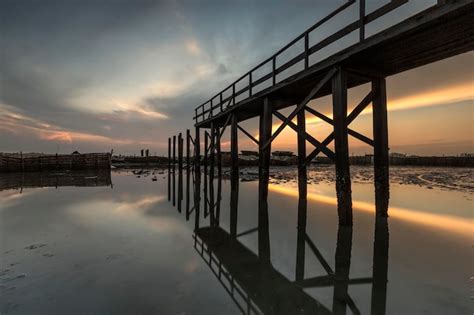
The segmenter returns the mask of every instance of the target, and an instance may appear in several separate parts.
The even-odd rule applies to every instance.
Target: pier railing
[[[359,30],[359,42],[364,41],[366,37],[365,33],[366,25],[376,20],[390,12],[409,2],[411,0],[391,0],[385,4],[368,14],[366,14],[365,0],[348,0],[347,2],[316,23],[279,50],[274,54],[259,64],[207,101],[195,109],[195,114],[194,118],[196,124],[211,118],[218,114],[227,110],[236,105],[236,99],[243,96],[244,99],[252,97],[255,87],[271,79],[270,88],[277,84],[277,75],[304,60],[304,69],[297,73],[301,72],[309,68],[309,60],[310,56],[355,31]],[[311,46],[309,43],[310,35],[321,26],[352,6],[358,3],[359,9],[359,15],[358,19]],[[277,58],[301,42],[299,41],[304,41],[304,50],[297,55],[281,65],[277,66]],[[272,71],[256,79],[253,76],[257,71],[270,66]]]

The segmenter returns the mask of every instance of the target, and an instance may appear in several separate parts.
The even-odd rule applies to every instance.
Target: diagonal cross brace
[[[348,134],[349,134],[363,142],[364,142],[372,146],[374,146],[374,141],[371,139],[363,135],[358,132],[348,128]],[[323,114],[307,106],[306,105],[305,109],[312,114],[326,122],[332,125],[334,125],[334,121],[330,118]],[[352,111],[351,114],[353,113]]]
[[[296,108],[286,119],[279,127],[266,143],[262,146],[261,150],[265,150],[271,143],[281,132],[294,118],[307,104],[319,91],[335,74],[338,70],[333,67],[323,78],[310,92],[305,98]]]
[[[232,116],[232,114],[229,114],[224,125],[224,126],[220,132],[218,132],[216,136],[216,140],[213,147],[210,147],[210,152],[213,152],[215,149],[217,145],[217,144],[220,140],[225,131],[225,130],[229,123]]]
[[[353,122],[356,117],[372,102],[374,94],[373,91],[370,91],[359,104],[353,110],[347,117],[347,125],[348,125]],[[312,159],[316,157],[321,151],[317,148],[315,150],[308,155],[306,161],[306,165],[310,163]],[[333,132],[321,143],[326,146],[330,144],[334,139],[334,132]]]
[[[258,145],[259,145],[259,141],[243,128],[241,126],[237,125],[237,128],[240,130],[248,137],[254,142]]]
[[[325,154],[330,158],[334,160],[335,158],[335,154],[329,149],[320,142],[306,132],[305,132],[298,126],[291,121],[288,124],[289,128],[290,127],[298,133],[300,134],[308,141]],[[283,121],[285,120],[285,116],[280,113],[276,110],[273,114]]]

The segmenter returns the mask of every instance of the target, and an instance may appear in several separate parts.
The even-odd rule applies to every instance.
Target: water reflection
[[[0,191],[13,189],[22,191],[27,188],[62,187],[68,186],[85,187],[112,186],[111,174],[110,170],[83,170],[83,171],[37,172],[13,173],[3,173],[0,177]]]
[[[372,273],[364,277],[350,277],[353,230],[352,225],[339,224],[333,228],[337,233],[334,268],[317,247],[317,240],[311,238],[307,232],[307,190],[305,176],[299,183],[299,193],[297,214],[296,263],[294,280],[286,276],[272,264],[271,253],[271,239],[269,225],[269,216],[268,193],[258,200],[258,213],[256,227],[238,233],[239,201],[239,171],[230,171],[230,200],[229,211],[230,223],[227,231],[220,223],[220,215],[222,195],[222,176],[214,177],[214,165],[210,162],[210,167],[204,166],[204,172],[193,172],[194,205],[192,209],[195,213],[194,248],[213,273],[239,309],[244,314],[346,314],[349,309],[352,314],[362,314],[349,292],[350,287],[358,285],[371,285],[370,304],[371,314],[386,314],[386,308],[389,236],[388,227],[388,217],[375,215],[375,233],[374,237]],[[311,295],[307,290],[332,287],[332,306],[327,306]],[[376,213],[386,213],[388,206],[388,187],[376,190]],[[305,262],[309,259],[317,261],[326,274],[308,277],[305,272]],[[257,233],[257,252],[252,251],[240,241],[241,237]],[[202,219],[199,212],[201,201],[200,187],[202,175],[204,177],[203,202],[205,210]],[[338,207],[351,207],[350,209],[343,209],[345,213],[352,212],[352,201],[348,201]],[[186,191],[190,189],[191,182],[186,180]],[[213,188],[217,183],[217,197]],[[202,226],[201,222],[209,222],[207,226]],[[346,201],[351,195],[341,198]],[[183,182],[178,180],[179,186]],[[191,177],[188,171],[187,178]]]

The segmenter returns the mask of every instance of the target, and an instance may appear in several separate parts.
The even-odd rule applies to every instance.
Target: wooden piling
[[[231,148],[230,146],[231,152],[231,172],[236,173],[234,172],[239,172],[238,148],[238,131],[237,122],[238,124],[237,118],[235,114],[232,114],[231,127]]]
[[[179,133],[178,138],[178,194],[177,209],[180,214],[182,210],[183,190],[183,140],[182,135],[183,134]]]
[[[186,131],[186,220],[189,220],[190,202],[190,158],[191,160],[190,153],[190,131],[188,128]]]
[[[172,161],[173,159],[172,168],[172,175],[173,173],[172,182],[172,203],[174,207],[176,204],[176,186],[175,172],[176,164],[175,166],[176,160],[176,137],[174,134],[173,139],[173,156]]]
[[[221,178],[222,176],[222,162],[221,145],[220,128],[218,127],[216,127],[216,132],[215,130],[216,136],[216,157],[217,161],[218,177]]]
[[[263,109],[260,116],[259,133],[260,133],[259,146],[259,205],[258,209],[259,213],[258,220],[259,231],[258,235],[259,251],[259,257],[265,261],[270,261],[270,247],[268,213],[268,194],[269,172],[271,153],[271,143],[265,147],[263,146],[270,140],[272,133],[272,108],[269,98],[264,98]]]
[[[348,131],[346,118],[347,116],[347,72],[340,67],[332,80],[333,106],[334,136],[335,145],[336,183],[336,188],[337,194],[339,223],[343,225],[352,225],[352,210],[351,187],[349,161],[348,136]]]
[[[172,137],[168,138],[168,201],[172,200],[171,199],[171,138]]]
[[[196,126],[195,130],[194,149],[194,158],[195,170],[196,172],[200,172],[200,153],[201,149],[200,136],[200,128]]]
[[[207,131],[205,131],[204,152],[204,187],[203,191],[204,201],[204,217],[207,217],[208,211],[208,198],[207,194],[208,190],[208,176],[207,178],[208,172],[208,162],[209,164],[208,149],[209,135]]]
[[[231,184],[230,207],[230,233],[231,237],[236,238],[237,234],[238,207],[239,189],[239,173],[238,150],[238,132],[237,123],[238,123],[236,115],[232,113],[231,126]]]
[[[183,142],[182,133],[179,133],[178,136],[178,171],[180,171],[181,173],[183,166]]]
[[[389,178],[389,158],[388,135],[387,108],[386,84],[385,78],[378,78],[372,80],[372,89],[374,93],[374,96],[372,104],[373,110],[373,125],[374,147],[374,181],[376,193],[381,190],[387,190],[387,192],[379,192],[388,194]],[[388,215],[387,208],[382,207],[375,215],[384,217]]]
[[[296,262],[295,281],[304,280],[305,259],[306,235],[307,207],[307,179],[306,156],[306,140],[304,136],[301,132],[306,132],[305,111],[303,110],[297,114],[297,124],[300,131],[297,135],[298,155],[298,193],[299,191],[298,208],[297,233],[297,243]]]

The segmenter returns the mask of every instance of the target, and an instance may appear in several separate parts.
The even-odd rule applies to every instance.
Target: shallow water
[[[188,199],[186,173],[175,177],[175,207],[168,199],[168,175],[166,171],[112,171],[111,180],[89,174],[83,176],[86,180],[61,181],[45,180],[34,185],[23,175],[9,175],[8,189],[0,191],[0,265],[0,314],[251,314],[264,312],[286,314],[310,313],[413,314],[468,314],[473,312],[471,293],[473,226],[472,218],[473,196],[471,169],[391,168],[389,220],[375,220],[374,190],[371,178],[372,170],[367,167],[352,167],[354,228],[338,227],[337,204],[332,168],[317,167],[309,171],[307,214],[299,212],[296,173],[292,168],[273,168],[268,200],[268,228],[262,228],[262,214],[258,210],[258,181],[251,181],[257,169],[243,169],[239,185],[238,212],[231,211],[231,181],[227,179],[204,183],[202,176],[199,212],[195,208],[192,179]],[[204,189],[215,198],[205,204]]]

